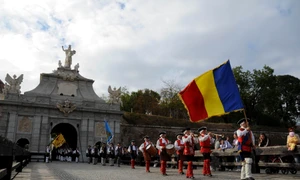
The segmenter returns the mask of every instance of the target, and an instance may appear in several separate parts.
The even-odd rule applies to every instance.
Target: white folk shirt
[[[182,139],[177,139],[174,144],[175,149],[178,151],[178,150],[182,150],[184,146],[180,146],[178,144],[178,140],[180,140],[180,144],[182,144],[183,145],[184,143]]]
[[[245,129],[243,130],[238,129],[237,132],[237,136],[240,137],[244,136],[249,132],[246,128],[241,126],[242,129]],[[251,132],[252,143],[254,146],[255,142],[255,138],[253,132],[249,131]]]
[[[162,137],[161,137],[157,140],[156,147],[161,151],[163,148],[163,146],[160,146],[160,139],[164,145],[165,143],[165,146],[169,144],[170,143],[169,140],[166,139]]]
[[[183,139],[183,143],[187,143],[188,141],[192,146],[193,144],[193,146],[189,147],[189,151],[192,155],[194,152],[194,146],[196,143],[199,143],[198,138],[193,137],[190,135],[185,135],[184,137],[183,135],[182,141]]]
[[[153,144],[150,142],[145,141],[145,142],[140,145],[139,149],[142,153],[144,151],[144,147],[145,149],[149,144]]]
[[[137,156],[138,154],[138,149],[136,145],[130,145],[129,144],[128,151],[130,154],[131,152],[131,146],[132,146],[132,150],[135,151],[136,151]]]

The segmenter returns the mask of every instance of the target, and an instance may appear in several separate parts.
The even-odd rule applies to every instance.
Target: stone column
[[[12,141],[13,142],[15,142],[15,137],[17,125],[17,118],[18,114],[17,116],[16,112],[11,112],[9,116],[9,119],[7,129],[7,133],[6,138]]]
[[[45,147],[40,147],[40,134],[41,136],[40,132],[41,128],[42,120],[40,115],[36,115],[38,116],[34,116],[33,124],[33,128],[31,140],[31,151],[36,152],[43,152],[45,151]]]

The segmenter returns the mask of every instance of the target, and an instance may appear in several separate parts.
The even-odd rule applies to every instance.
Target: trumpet
[[[224,138],[225,136],[223,134],[219,134],[213,133],[210,132],[210,135],[213,136],[211,137],[216,136]]]

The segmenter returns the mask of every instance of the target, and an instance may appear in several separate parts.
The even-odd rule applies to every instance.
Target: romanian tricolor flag
[[[186,88],[179,93],[179,96],[188,112],[190,119],[190,121],[195,122],[207,119],[208,118],[214,116],[222,115],[234,111],[241,110],[243,109],[243,105],[236,82],[231,68],[229,60],[228,61],[216,68],[206,72],[193,80]]]

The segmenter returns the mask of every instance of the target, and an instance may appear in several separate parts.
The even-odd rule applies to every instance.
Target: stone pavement
[[[95,165],[84,163],[53,162],[51,163],[31,162],[24,168],[22,172],[17,175],[14,179],[19,180],[76,180],[156,180],[160,179],[167,180],[181,180],[186,179],[185,175],[178,175],[177,170],[168,168],[167,171],[168,176],[162,176],[159,172],[159,168],[150,167],[151,173],[146,173],[144,167],[140,166],[136,166],[136,169],[132,169],[127,165],[121,165],[121,167],[113,166],[103,166],[99,164]],[[219,171],[213,172],[213,177],[205,177],[201,174],[202,168],[197,168],[199,169],[194,169],[195,180],[209,180],[207,179],[216,180],[240,180],[240,172],[232,171],[222,171],[224,172]],[[268,179],[277,180],[281,180],[300,179],[300,172],[294,175],[290,174],[286,175],[280,174],[271,174],[273,175],[265,174],[263,170],[263,173],[259,174],[254,174],[254,178],[257,180],[270,180]]]

